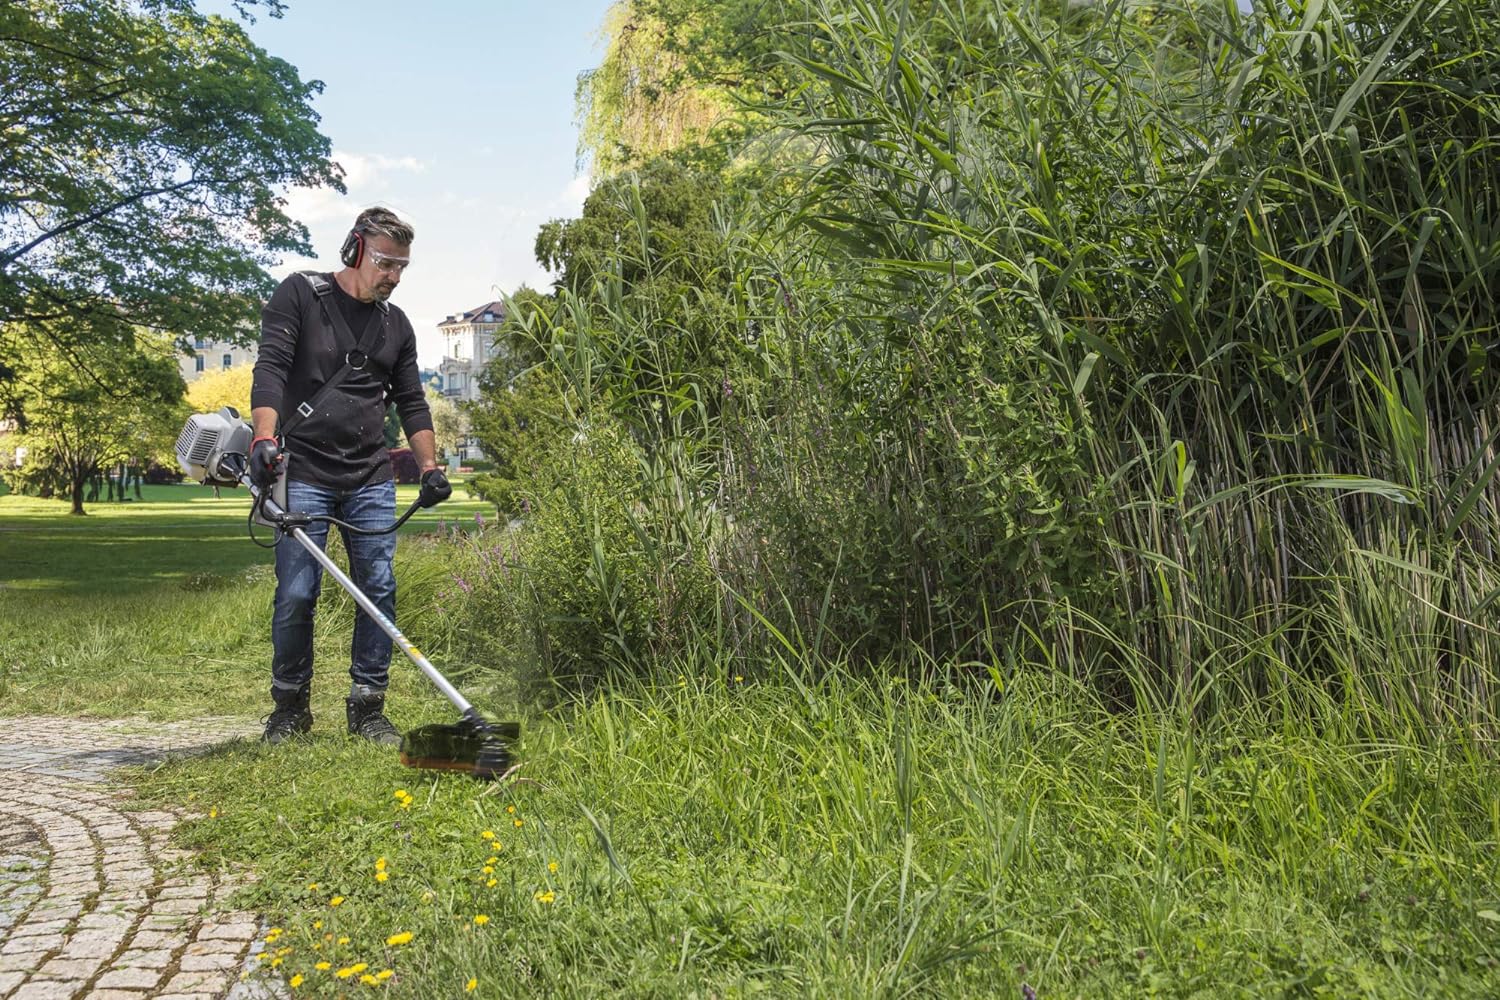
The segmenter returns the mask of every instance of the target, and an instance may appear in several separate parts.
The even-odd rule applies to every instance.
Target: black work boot
[[[360,737],[382,745],[399,746],[401,742],[401,734],[383,714],[385,696],[384,691],[357,684],[346,699],[346,710],[349,735]]]
[[[274,745],[295,736],[309,732],[314,721],[309,706],[310,689],[306,687],[294,690],[272,688],[272,696],[276,707],[268,718],[262,738],[263,742]]]

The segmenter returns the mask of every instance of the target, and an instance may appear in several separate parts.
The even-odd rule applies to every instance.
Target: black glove
[[[419,495],[419,505],[424,508],[429,508],[449,498],[452,492],[452,488],[445,474],[439,469],[434,468],[422,473],[420,480],[421,487]]]
[[[262,491],[269,490],[277,480],[284,460],[284,456],[274,438],[262,437],[253,441],[249,459],[249,473],[253,484]]]

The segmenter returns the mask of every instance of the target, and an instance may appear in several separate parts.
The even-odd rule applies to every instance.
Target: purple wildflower
[[[1037,1000],[1037,993],[1035,989],[1028,984],[1023,982],[1020,987],[1023,1000]]]
[[[486,523],[482,512],[475,512],[475,520],[477,527],[481,528],[481,529],[485,527]]]
[[[455,580],[459,587],[466,593],[470,593],[472,590],[471,585],[461,577],[455,576]]]

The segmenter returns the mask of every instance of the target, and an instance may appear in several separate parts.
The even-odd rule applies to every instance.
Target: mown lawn
[[[67,502],[10,495],[0,497],[0,664],[0,714],[43,713],[114,715],[143,713],[161,719],[208,714],[259,715],[267,711],[273,552],[253,544],[247,532],[248,494],[193,485],[145,486],[142,501],[86,504],[86,516],[71,516]],[[340,713],[352,603],[331,582],[325,589],[317,646],[320,664],[344,664],[324,674],[337,682],[321,685],[329,712]],[[397,559],[403,561],[442,525],[471,524],[476,513],[493,513],[493,507],[467,498],[460,487],[451,501],[406,523]],[[398,510],[416,498],[417,488],[398,488]],[[418,598],[424,573],[415,569],[406,578]],[[256,528],[262,541],[269,541],[268,528]],[[405,670],[395,680],[405,691]]]
[[[313,738],[271,750],[249,741],[133,776],[143,800],[193,804],[201,814],[178,834],[213,864],[251,867],[261,878],[235,904],[257,907],[279,928],[265,958],[300,996],[499,997],[1022,997],[1024,985],[1043,997],[1500,996],[1500,778],[1490,749],[1470,738],[1358,740],[1327,718],[1318,725],[1244,717],[1195,734],[1169,718],[1105,715],[1078,689],[1040,670],[979,677],[962,688],[889,680],[805,679],[782,664],[740,672],[700,663],[548,710],[498,703],[493,686],[463,670],[477,703],[524,721],[522,781],[497,786],[403,769],[392,755],[342,736],[343,666],[324,667]],[[14,497],[0,499],[6,550],[0,606],[9,627],[0,643],[5,710],[177,715],[263,712],[271,579],[242,531],[243,503],[186,491],[70,519],[64,509]],[[408,538],[400,567],[415,630],[430,628],[416,605],[440,586],[451,563],[439,537]],[[415,671],[394,663],[393,714],[402,725],[453,716]],[[318,639],[322,664],[340,664],[351,608],[330,596]],[[443,667],[444,635],[422,634]]]

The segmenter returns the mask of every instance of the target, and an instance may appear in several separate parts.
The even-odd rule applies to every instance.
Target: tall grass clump
[[[792,650],[847,664],[1037,664],[1066,673],[1115,705],[1175,706],[1198,717],[1246,704],[1347,715],[1372,729],[1432,733],[1495,718],[1500,521],[1495,304],[1500,278],[1495,177],[1500,108],[1493,0],[1306,2],[1262,7],[820,1],[778,6],[785,99],[756,107],[758,160],[671,157],[613,177],[591,196],[582,221],[544,228],[538,251],[563,270],[557,292],[518,320],[532,363],[509,386],[552,386],[533,419],[552,443],[505,490],[530,505],[520,540],[530,589],[507,591],[504,616],[551,677],[577,679],[708,655],[731,673]]]
[[[731,582],[802,630],[875,653],[913,643],[935,658],[965,657],[984,644],[1022,636],[1034,657],[1071,671],[1115,698],[1207,708],[1253,698],[1305,705],[1311,695],[1388,722],[1489,721],[1495,712],[1497,566],[1495,292],[1500,283],[1494,178],[1500,108],[1489,82],[1500,68],[1491,4],[1355,2],[1256,9],[1099,7],[1064,11],[1044,5],[817,3],[787,53],[805,82],[776,120],[817,152],[794,168],[795,193],[774,203],[747,298],[774,334],[762,405],[736,413],[729,480],[743,553]]]

